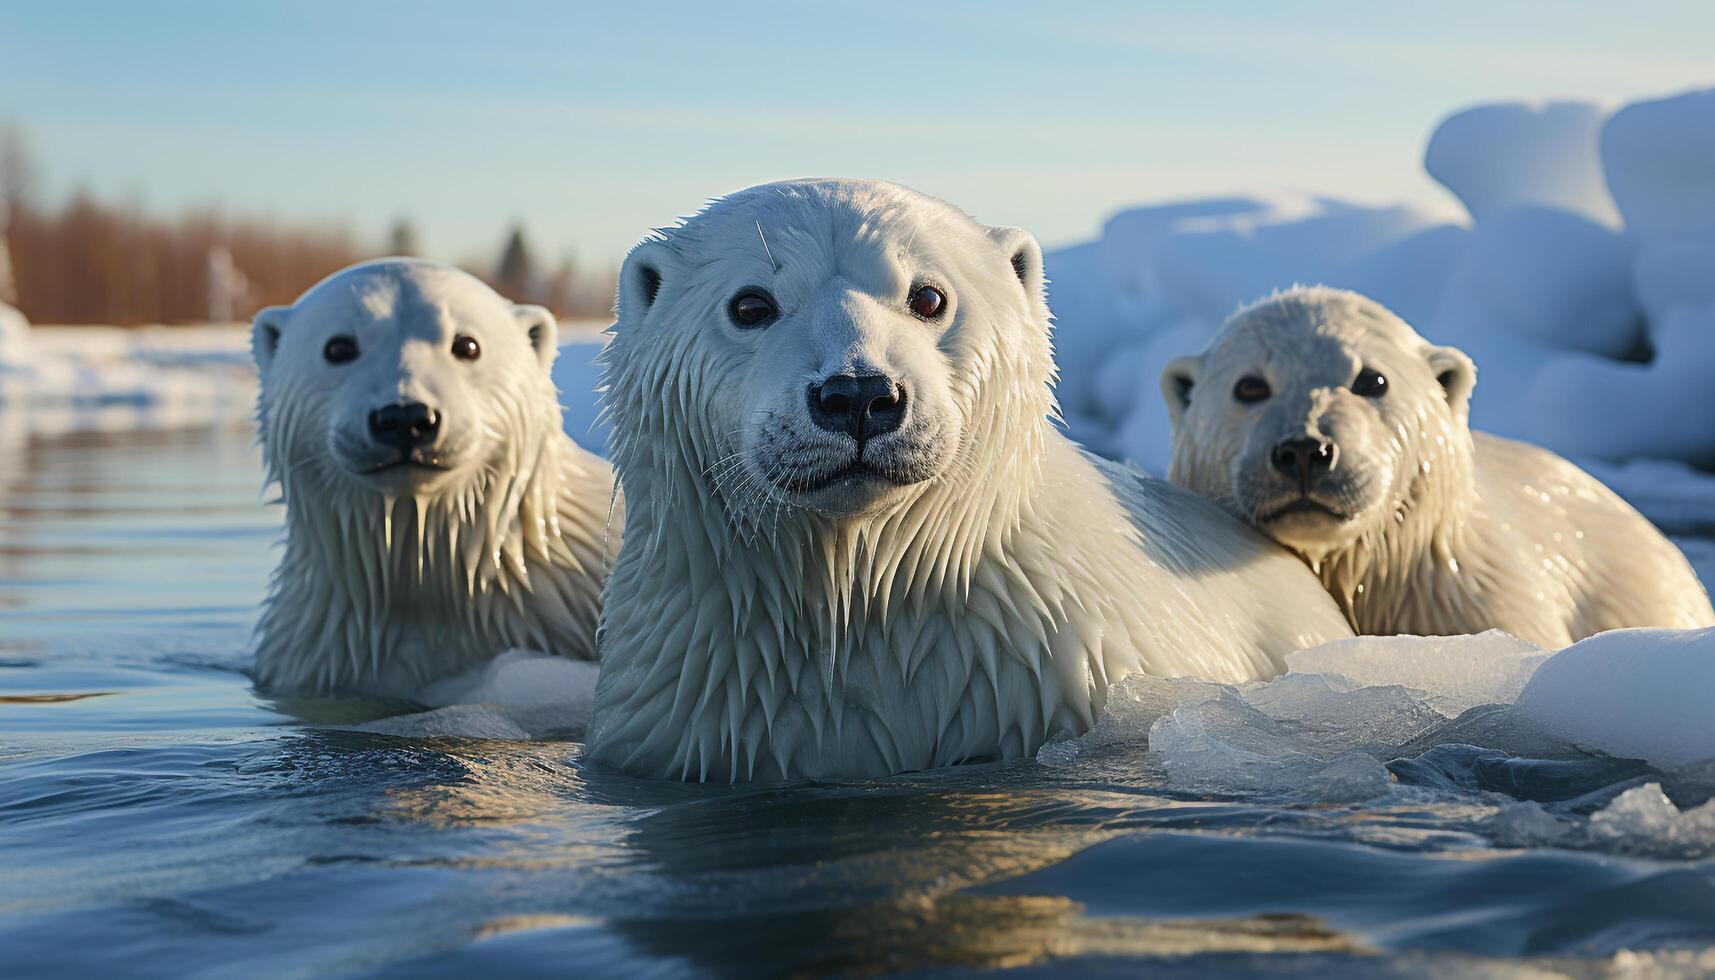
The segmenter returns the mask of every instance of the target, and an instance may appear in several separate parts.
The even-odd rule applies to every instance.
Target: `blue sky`
[[[649,227],[670,222],[713,195],[769,179],[813,174],[892,178],[953,201],[987,222],[1028,226],[1049,246],[1088,237],[1111,211],[1128,204],[1273,186],[1444,206],[1451,200],[1421,173],[1421,149],[1437,118],[1467,103],[1524,97],[1636,98],[1715,83],[1715,2],[1182,3],[655,3],[11,3],[0,19],[0,116],[23,127],[50,196],[82,186],[164,211],[199,203],[287,218],[343,220],[377,241],[396,214],[411,216],[429,253],[449,260],[497,253],[506,226],[522,219],[540,251],[611,263]]]

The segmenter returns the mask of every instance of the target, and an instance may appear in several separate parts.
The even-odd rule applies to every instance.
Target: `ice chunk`
[[[1715,800],[1682,812],[1667,796],[1660,784],[1652,782],[1626,790],[1607,806],[1590,817],[1587,833],[1592,844],[1633,852],[1681,858],[1696,858],[1715,854]]]
[[[1517,700],[1521,713],[1582,747],[1625,758],[1643,759],[1659,767],[1673,767],[1715,758],[1715,711],[1710,694],[1715,691],[1715,628],[1697,630],[1627,629],[1598,634],[1555,654],[1538,669]]]
[[[1367,686],[1336,690],[1327,676],[1289,672],[1270,683],[1248,687],[1242,692],[1246,702],[1263,712],[1299,740],[1326,754],[1368,748],[1391,749],[1401,746],[1446,720],[1420,697],[1398,685]]]
[[[1108,688],[1102,714],[1090,731],[1079,737],[1047,743],[1038,753],[1037,760],[1046,765],[1066,765],[1093,752],[1120,747],[1142,747],[1147,745],[1151,727],[1157,719],[1181,705],[1196,704],[1219,698],[1230,687],[1189,678],[1167,678],[1140,673],[1127,676]]]
[[[1224,688],[1216,699],[1181,706],[1156,720],[1149,732],[1149,749],[1158,755],[1172,782],[1191,788],[1308,794],[1317,799],[1336,802],[1373,798],[1391,786],[1393,776],[1376,760],[1358,753],[1343,753],[1331,758],[1296,740],[1281,725],[1240,697],[1234,689]]]
[[[1460,260],[1448,276],[1437,313],[1436,341],[1458,344],[1476,332],[1500,330],[1556,348],[1583,350],[1611,357],[1629,356],[1640,348],[1643,327],[1631,288],[1632,245],[1618,233],[1570,211],[1536,207],[1515,207],[1478,226]],[[1495,364],[1478,360],[1480,382]]]
[[[1421,693],[1428,705],[1449,718],[1480,704],[1513,703],[1548,654],[1533,645],[1496,629],[1474,636],[1423,637],[1415,636],[1367,636],[1341,640],[1287,655],[1288,670],[1296,674],[1320,674],[1339,679],[1350,689],[1396,685]]]
[[[1542,205],[1580,213],[1591,219],[1612,225],[1618,220],[1603,175],[1598,149],[1599,135],[1608,116],[1607,107],[1585,101],[1491,103],[1462,110],[1441,121],[1428,142],[1424,163],[1428,173],[1457,196],[1479,225],[1518,205]]]
[[[1609,189],[1630,233],[1646,241],[1671,236],[1706,237],[1715,232],[1715,89],[1705,89],[1662,99],[1632,103],[1613,114],[1601,131],[1600,150]]]
[[[1574,831],[1574,824],[1550,813],[1542,804],[1532,801],[1503,805],[1493,814],[1480,822],[1481,829],[1502,846],[1519,847],[1548,846],[1564,842]]]

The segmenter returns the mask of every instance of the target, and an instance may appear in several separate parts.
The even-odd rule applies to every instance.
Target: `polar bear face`
[[[990,425],[996,410],[1047,413],[1050,366],[1039,246],[1022,230],[985,228],[950,206],[897,186],[875,182],[825,180],[760,185],[718,201],[685,223],[637,246],[622,268],[615,337],[607,352],[609,398],[617,423],[615,455],[623,477],[661,465],[645,455],[671,446],[737,520],[771,520],[798,511],[840,520],[889,510],[971,465],[973,427]]]
[[[556,349],[557,323],[545,308],[511,305],[474,277],[451,267],[411,259],[390,259],[354,266],[324,279],[290,306],[266,308],[254,318],[252,342],[262,384],[259,413],[265,449],[274,478],[306,476],[393,496],[428,496],[471,485],[487,473],[525,470],[542,437],[558,428],[558,404],[549,371]]]
[[[1286,545],[1315,560],[1403,520],[1409,511],[1437,509],[1432,499],[1442,473],[1459,471],[1471,458],[1467,408],[1476,373],[1470,359],[1457,349],[1432,346],[1384,307],[1357,294],[1323,288],[1297,288],[1235,313],[1203,354],[1175,360],[1163,371],[1162,385],[1175,430],[1170,479],[1226,505]]]

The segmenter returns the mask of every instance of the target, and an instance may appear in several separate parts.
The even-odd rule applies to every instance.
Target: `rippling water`
[[[851,784],[739,789],[644,783],[584,765],[578,743],[407,739],[326,728],[409,707],[359,702],[273,703],[255,695],[243,673],[247,637],[275,554],[279,512],[259,505],[259,462],[244,432],[61,437],[0,450],[0,972],[7,976],[467,976],[482,973],[619,976],[971,970],[1320,976],[1701,974],[1715,967],[1715,864],[1706,858],[1499,846],[1487,829],[1498,806],[1517,796],[1586,814],[1652,774],[1629,762],[1575,758],[1544,762],[1442,745],[1391,766],[1403,788],[1364,805],[1326,805],[1258,794],[1202,797],[1173,791],[1149,755],[1133,747],[1057,768],[1028,763]],[[1668,781],[1683,806],[1707,799],[1708,788]]]

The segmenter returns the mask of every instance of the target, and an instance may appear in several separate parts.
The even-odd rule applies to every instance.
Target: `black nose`
[[[1296,438],[1282,441],[1273,448],[1270,459],[1274,468],[1282,474],[1296,478],[1301,490],[1307,488],[1314,477],[1331,470],[1334,459],[1333,446],[1320,440],[1308,438]]]
[[[843,374],[832,376],[808,388],[808,401],[811,420],[824,430],[849,434],[861,447],[864,441],[899,428],[905,417],[906,392],[891,379],[881,375],[858,376]]]
[[[387,405],[372,412],[368,419],[371,436],[378,443],[406,450],[417,448],[433,442],[436,437],[440,420],[438,413],[424,404],[414,403]]]

